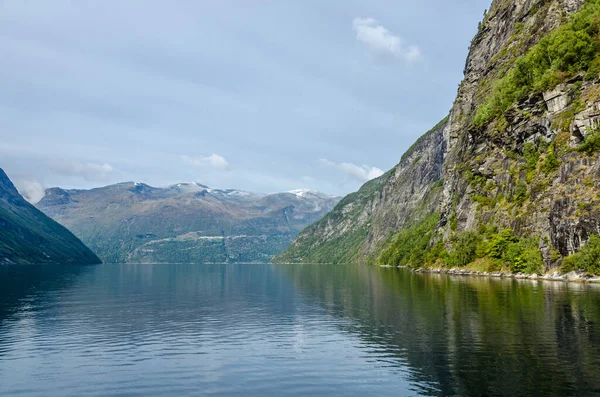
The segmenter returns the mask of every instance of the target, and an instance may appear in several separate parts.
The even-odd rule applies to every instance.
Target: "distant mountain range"
[[[67,264],[91,264],[100,263],[99,258],[90,251],[86,246],[64,227],[51,219],[26,201],[19,193],[4,171],[0,168],[0,264],[44,264],[48,263]]]
[[[282,252],[304,228],[323,217],[338,203],[339,198],[308,190],[301,190],[267,195],[238,190],[219,190],[197,183],[182,183],[163,188],[156,188],[143,183],[127,182],[89,190],[68,190],[53,188],[46,190],[46,196],[36,205],[40,210],[69,229],[94,251],[106,263],[215,263],[268,262],[273,256]]]

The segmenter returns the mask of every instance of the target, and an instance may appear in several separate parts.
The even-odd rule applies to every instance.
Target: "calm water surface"
[[[185,265],[104,265],[84,267],[0,267],[0,396],[277,396],[281,395],[326,396],[482,396],[505,395],[575,396],[600,395],[600,287],[574,284],[419,275],[404,270],[357,266]]]

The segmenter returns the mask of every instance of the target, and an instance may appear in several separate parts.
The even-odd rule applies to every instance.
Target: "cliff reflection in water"
[[[297,289],[318,302],[334,315],[352,318],[352,331],[379,348],[388,349],[392,364],[409,366],[410,376],[423,394],[444,395],[584,395],[600,392],[600,286],[568,283],[415,274],[403,269],[351,266],[294,265],[277,267],[290,277]],[[435,385],[431,390],[422,385]]]
[[[78,266],[72,265],[62,265],[58,266],[46,265],[26,265],[24,266],[0,266],[0,325],[12,315],[24,315],[39,302],[49,299],[54,294],[58,293],[62,290],[72,287],[83,274],[95,271],[95,265]]]
[[[406,270],[360,266],[272,265],[131,265],[80,267],[0,267],[0,380],[2,395],[63,396],[66,389],[74,395],[98,396],[147,395],[157,396],[236,395],[344,396],[387,395],[478,396],[504,395],[585,396],[600,393],[600,287],[589,285],[414,274]]]

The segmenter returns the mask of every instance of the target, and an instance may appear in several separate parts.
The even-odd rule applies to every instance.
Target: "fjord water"
[[[211,395],[234,396],[296,395],[391,396],[593,395],[600,392],[600,289],[591,285],[414,274],[406,270],[362,266],[278,265],[103,265],[78,267],[0,267],[0,396],[174,396]]]

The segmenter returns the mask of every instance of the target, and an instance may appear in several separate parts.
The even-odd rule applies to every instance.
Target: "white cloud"
[[[214,153],[209,156],[202,156],[198,157],[183,155],[181,156],[181,160],[187,164],[196,167],[211,167],[218,170],[226,171],[231,169],[230,163],[223,157]]]
[[[15,186],[19,192],[26,200],[32,204],[36,204],[44,197],[45,193],[45,189],[43,185],[39,181],[33,180],[26,180],[16,179],[15,182]]]
[[[89,182],[107,182],[115,170],[111,165],[106,163],[100,164],[87,162],[71,161],[60,162],[58,161],[53,161],[49,166],[50,169],[56,173],[61,175],[73,177],[79,177]]]
[[[343,173],[348,177],[356,180],[360,182],[365,182],[383,175],[384,171],[379,168],[370,166],[362,165],[358,165],[346,162],[338,163],[333,162],[327,159],[320,159],[320,163],[325,166],[333,168]]]
[[[420,60],[422,56],[421,52],[418,46],[414,45],[404,45],[402,38],[393,34],[387,29],[378,23],[378,21],[372,18],[355,18],[353,21],[353,28],[356,33],[356,38],[368,46],[373,50],[382,53],[386,53],[394,57],[410,63]]]

